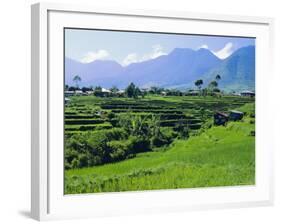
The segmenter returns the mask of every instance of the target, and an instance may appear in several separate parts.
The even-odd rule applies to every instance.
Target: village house
[[[247,91],[243,91],[239,94],[242,96],[247,97],[255,97],[255,92],[246,90]]]
[[[167,92],[165,91],[161,91],[161,95],[164,96],[168,95],[167,94]]]
[[[83,95],[83,91],[81,90],[75,90],[75,95]]]
[[[244,115],[244,113],[239,111],[233,110],[231,110],[229,116],[229,120],[233,121],[237,121],[242,119]]]
[[[65,91],[64,93],[65,97],[67,97],[75,95],[75,92],[73,91]]]
[[[200,91],[198,90],[189,90],[186,95],[191,96],[199,96],[200,95]]]
[[[109,89],[103,88],[101,90],[101,96],[106,97],[110,96],[111,92],[112,93]]]
[[[125,96],[125,90],[119,90],[119,92],[118,90],[116,94],[119,96]]]
[[[89,95],[93,95],[94,93],[94,91],[86,91],[86,94]]]
[[[102,93],[111,93],[111,91],[109,89],[103,88],[102,89]]]
[[[230,117],[226,114],[222,112],[216,112],[214,115],[214,124],[217,125],[225,125],[227,122],[229,118]]]

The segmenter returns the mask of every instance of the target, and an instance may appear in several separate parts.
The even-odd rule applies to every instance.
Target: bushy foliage
[[[177,136],[177,133],[171,128],[163,128],[159,126],[159,116],[152,115],[148,116],[137,116],[130,113],[120,114],[116,119],[117,127],[109,130],[102,130],[85,132],[73,135],[67,138],[65,154],[65,168],[68,169],[79,168],[92,166],[115,162],[133,157],[138,153],[151,151],[153,147],[159,147],[170,144]]]

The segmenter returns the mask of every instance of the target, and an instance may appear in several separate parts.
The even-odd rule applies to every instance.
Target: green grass
[[[250,122],[250,118],[246,117],[243,121],[230,123],[225,127],[213,127],[207,130],[198,136],[193,136],[187,140],[175,140],[169,147],[158,151],[139,154],[135,158],[116,163],[88,168],[69,170],[65,172],[65,194],[83,193],[104,192],[132,191],[139,190],[166,189],[220,186],[249,185],[255,184],[255,138],[250,135],[251,131],[255,130],[254,123]],[[254,107],[252,103],[241,108],[247,113]]]

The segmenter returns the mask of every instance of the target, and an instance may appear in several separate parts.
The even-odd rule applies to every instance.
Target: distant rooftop
[[[238,114],[245,114],[243,112],[235,110],[231,110],[230,112]]]
[[[248,90],[244,90],[246,91],[241,91],[241,93],[246,93],[255,94],[255,92]]]

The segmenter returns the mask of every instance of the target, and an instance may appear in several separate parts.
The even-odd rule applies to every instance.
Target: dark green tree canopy
[[[195,81],[195,84],[200,90],[203,84],[203,80],[201,79]]]
[[[209,83],[209,87],[212,89],[216,88],[218,85],[217,81],[212,81]]]
[[[135,86],[135,85],[134,83],[130,83],[126,89],[125,90],[126,95],[130,98],[135,97],[133,98],[137,98],[137,97],[140,92],[139,88]]]

